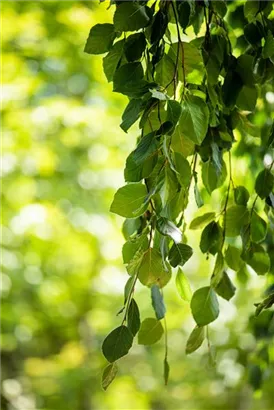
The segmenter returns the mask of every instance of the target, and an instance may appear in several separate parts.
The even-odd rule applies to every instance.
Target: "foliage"
[[[129,309],[137,280],[151,288],[156,319],[148,318],[142,322],[138,335],[138,344],[153,344],[161,338],[163,332],[160,320],[164,319],[164,331],[167,332],[162,289],[170,281],[172,269],[186,264],[194,252],[187,238],[188,229],[202,229],[199,246],[203,254],[215,256],[215,264],[208,286],[201,287],[193,293],[190,304],[193,317],[198,327],[192,331],[187,347],[187,353],[191,353],[201,345],[204,337],[203,327],[216,320],[219,315],[218,295],[227,301],[234,297],[236,289],[226,268],[236,269],[238,276],[249,266],[259,275],[268,275],[273,282],[274,269],[273,256],[273,189],[274,185],[273,166],[273,114],[260,126],[256,118],[268,115],[264,95],[272,88],[274,77],[274,19],[273,2],[261,2],[183,1],[111,1],[114,8],[113,25],[97,24],[91,30],[84,50],[91,54],[108,51],[104,61],[105,74],[109,81],[113,81],[113,91],[128,96],[129,102],[122,116],[121,128],[126,132],[139,119],[139,134],[136,147],[127,158],[124,174],[127,184],[118,190],[109,210],[127,219],[126,242],[130,255],[122,250],[128,273],[134,278],[125,298],[122,325],[110,333],[120,353],[114,356],[118,359],[127,353],[132,343],[124,325],[129,319]],[[196,205],[200,209],[218,189],[223,199],[208,212],[202,213],[188,224],[185,215],[194,186]],[[250,189],[234,184],[234,176],[238,170],[234,167],[234,158],[246,155],[251,166],[247,171],[256,184]],[[186,299],[185,280],[179,268],[177,286],[182,297]],[[257,306],[257,313],[269,306],[268,299]],[[110,334],[103,344],[103,353],[110,362],[114,361],[113,350],[110,359],[104,348]],[[257,387],[257,376],[251,376],[251,382]],[[167,362],[167,336],[166,342],[165,367]],[[233,254],[237,254],[237,263]]]

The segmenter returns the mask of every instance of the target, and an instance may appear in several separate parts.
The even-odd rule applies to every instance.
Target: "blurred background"
[[[163,386],[163,368],[164,348],[162,340],[152,347],[134,345],[129,355],[120,360],[118,377],[105,393],[100,387],[101,373],[106,363],[101,353],[101,344],[104,338],[121,320],[115,315],[123,305],[123,289],[128,277],[121,258],[122,235],[121,230],[122,218],[109,214],[109,207],[115,190],[123,184],[123,168],[127,155],[134,146],[138,127],[126,135],[119,127],[121,114],[127,102],[126,98],[112,92],[112,85],[107,83],[102,70],[102,57],[83,54],[83,48],[91,26],[100,22],[112,22],[113,7],[107,10],[107,3],[77,1],[11,2],[2,2],[3,29],[2,34],[2,110],[2,170],[3,182],[2,239],[3,243],[1,284],[2,306],[2,410],[66,410],[149,409],[272,410],[274,406],[273,386],[274,378],[267,364],[274,360],[274,350],[268,325],[274,313],[266,310],[255,322],[253,302],[260,301],[268,280],[247,270],[234,278],[239,290],[231,302],[221,301],[221,316],[210,327],[211,355],[206,344],[190,357],[185,355],[185,342],[194,325],[188,306],[177,294],[173,278],[165,289],[169,345],[170,381],[167,387]],[[188,237],[197,254],[183,267],[194,289],[208,283],[213,263],[200,253],[198,246],[200,231],[194,231]],[[150,291],[139,286],[136,294],[142,318],[154,316],[150,303]],[[255,181],[246,179],[247,160],[242,156],[238,159],[236,181],[252,189]],[[273,109],[274,94],[268,91],[268,113]],[[213,193],[211,202],[218,207],[219,193]],[[258,122],[264,123],[265,119],[259,112]],[[186,217],[191,221],[194,206]]]

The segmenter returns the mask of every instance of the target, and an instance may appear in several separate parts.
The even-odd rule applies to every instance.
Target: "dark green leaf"
[[[190,16],[191,12],[191,7],[189,2],[188,1],[184,1],[180,3],[179,2],[178,11],[178,20],[184,32],[187,27],[188,27],[189,23]]]
[[[113,76],[121,59],[123,54],[124,40],[119,40],[121,41],[116,42],[111,48],[109,52],[103,59],[103,67],[106,77],[109,82],[113,80]]]
[[[234,193],[234,200],[237,205],[241,205],[246,206],[250,196],[248,190],[243,186],[239,186],[235,188]]]
[[[138,182],[145,178],[149,177],[157,163],[158,156],[157,152],[152,153],[151,155],[142,162],[141,162],[136,163],[135,159],[134,161],[135,152],[132,152],[128,157],[126,161],[126,166],[124,172],[124,176],[126,181],[129,182]]]
[[[121,66],[115,71],[113,78],[113,91],[122,93],[131,97],[141,97],[144,93],[148,91],[149,87],[148,83],[143,79],[144,74],[142,66],[140,62],[135,62],[131,63],[128,63]]]
[[[219,224],[213,221],[205,227],[201,235],[200,248],[203,253],[207,253],[208,252],[214,255],[219,251],[222,244],[222,230]]]
[[[140,328],[140,315],[138,306],[135,300],[133,298],[130,303],[128,312],[127,317],[127,324],[128,328],[134,337],[137,334]]]
[[[227,107],[232,108],[236,104],[237,98],[242,88],[243,84],[243,82],[241,76],[235,71],[231,71],[230,69],[227,74],[222,88],[223,98],[224,103]]]
[[[125,1],[120,4],[116,9],[114,16],[114,26],[117,31],[135,31],[145,27],[149,24],[151,18],[151,14],[150,10],[147,6],[143,5],[138,2],[129,1]]]
[[[113,24],[98,24],[91,28],[84,50],[86,53],[93,54],[101,54],[107,52],[110,48],[113,42],[115,37],[115,33]]]
[[[147,207],[147,202],[148,194],[145,185],[138,183],[132,183],[119,188],[115,195],[112,203],[110,209],[110,211],[124,217],[129,218],[135,218],[143,214]]]
[[[151,345],[155,343],[160,340],[164,332],[161,322],[156,319],[152,318],[147,318],[141,323],[141,327],[138,334],[138,344],[147,345]]]
[[[224,271],[221,279],[217,285],[215,286],[215,290],[218,295],[227,300],[230,300],[235,294],[236,289],[232,282],[231,281],[227,273],[225,272]]]
[[[173,125],[174,128],[177,124],[180,118],[182,112],[182,108],[179,102],[178,102],[174,100],[168,100],[167,103],[167,113],[166,120],[171,122]]]
[[[269,169],[265,169],[259,173],[256,179],[255,186],[256,193],[258,194],[260,198],[264,199],[273,191],[274,181],[274,177]]]
[[[156,317],[159,320],[163,319],[165,315],[166,311],[166,309],[163,298],[162,293],[161,293],[158,285],[154,285],[151,287],[151,291],[152,305],[154,309]]]
[[[105,390],[106,391],[108,387],[112,382],[115,378],[118,370],[116,363],[115,362],[110,364],[104,369],[102,376],[102,380],[101,383],[103,390]]]
[[[216,320],[219,314],[219,306],[217,297],[214,291],[211,287],[204,287],[197,290],[193,295],[191,302],[191,308],[193,317],[196,322],[198,326],[204,326]]]
[[[112,331],[105,339],[102,346],[102,350],[104,355],[109,362],[114,362],[127,354],[131,347],[133,342],[133,337],[131,333],[127,327],[122,325]]]
[[[157,142],[155,134],[155,132],[152,132],[142,137],[137,147],[133,152],[133,158],[136,164],[140,164],[141,163],[157,150]]]
[[[189,186],[191,178],[191,168],[188,161],[180,153],[176,152],[174,152],[174,162],[175,168],[177,172],[177,177],[181,185],[182,186],[186,188]]]
[[[190,354],[197,350],[202,344],[205,338],[205,330],[203,326],[199,327],[200,326],[196,326],[191,333],[187,341],[186,348],[186,354]]]
[[[176,278],[176,286],[179,294],[184,301],[189,302],[190,302],[192,295],[190,284],[187,278],[181,269],[179,267],[178,272]]]
[[[143,103],[141,99],[132,99],[128,104],[122,116],[122,122],[120,126],[126,133],[130,127],[137,121],[144,107],[143,108]]]
[[[135,280],[135,276],[131,276],[127,281],[125,286],[124,289],[124,305],[125,305],[132,289],[133,284]]]
[[[253,268],[258,275],[263,275],[267,273],[269,271],[270,267],[270,259],[268,254],[265,250],[261,245],[254,244],[248,252],[246,256],[245,257],[246,263]]]
[[[255,108],[257,100],[258,94],[257,90],[255,86],[251,87],[249,87],[244,85],[241,89],[238,95],[236,102],[237,107],[238,107],[243,110],[249,111],[253,111]]]
[[[129,36],[126,40],[124,47],[125,56],[129,62],[133,62],[140,59],[142,56],[146,46],[146,42],[145,35],[142,33],[137,33]]]
[[[211,160],[206,161],[208,162],[203,162],[202,165],[202,179],[205,186],[207,190],[210,194],[216,189],[220,187],[224,182],[226,178],[227,174],[227,172],[225,164],[223,160],[221,160],[221,173],[219,173],[215,166],[213,161]]]
[[[193,253],[193,251],[191,247],[185,244],[178,244],[174,243],[169,252],[168,258],[170,263],[172,267],[175,267],[179,265],[182,266],[189,260]]]
[[[151,30],[150,42],[153,44],[158,42],[162,39],[164,35],[168,25],[168,21],[167,14],[165,13],[161,10],[159,10],[155,15],[153,19]]]

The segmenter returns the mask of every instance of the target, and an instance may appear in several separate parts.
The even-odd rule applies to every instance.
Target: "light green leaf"
[[[166,386],[168,383],[170,368],[169,363],[168,365],[167,357],[165,357],[164,362],[164,382]]]
[[[195,230],[197,229],[201,229],[209,223],[214,220],[216,216],[215,212],[209,212],[207,213],[206,213],[193,219],[191,223],[190,224],[189,229]]]
[[[179,294],[184,301],[189,302],[190,302],[192,296],[192,292],[189,281],[181,269],[179,267],[178,272],[176,278],[176,286]]]
[[[171,237],[175,243],[180,243],[182,240],[182,233],[178,227],[171,221],[170,221],[166,218],[160,217],[157,221],[157,225],[156,225],[158,230],[162,235],[166,235]]]
[[[222,167],[221,168],[221,172],[218,171],[215,166],[213,161],[211,160],[206,161],[208,162],[203,162],[202,165],[202,179],[205,186],[209,194],[210,194],[216,189],[220,187],[224,182],[226,178],[227,174],[225,162],[222,159],[221,163]]]
[[[202,233],[200,243],[200,248],[203,253],[207,253],[208,252],[214,255],[220,250],[222,243],[222,230],[219,224],[213,221],[205,227]]]
[[[174,160],[175,168],[177,172],[177,177],[182,187],[188,187],[190,183],[191,177],[191,168],[188,161],[180,153],[176,152],[174,152]]]
[[[150,22],[151,14],[150,9],[146,6],[139,4],[139,2],[125,1],[117,6],[114,16],[114,26],[117,31],[136,31],[147,26]]]
[[[146,250],[148,247],[148,240],[147,235],[140,235],[125,242],[122,249],[123,261],[125,264],[130,262],[136,253],[139,249]]]
[[[236,205],[228,208],[226,212],[226,236],[231,237],[233,237],[239,235],[241,231],[241,228],[249,222],[249,212],[247,208],[245,206],[241,205]]]
[[[237,205],[242,205],[246,206],[250,196],[248,190],[243,186],[237,186],[234,191],[234,200]]]
[[[192,95],[188,95],[182,104],[182,114],[180,118],[179,127],[181,133],[196,144],[200,145],[204,139],[206,135],[208,127],[209,115],[207,104],[200,98]]]
[[[103,371],[101,384],[103,389],[104,390],[106,391],[109,386],[115,378],[118,370],[117,364],[114,362],[105,367],[104,371]]]
[[[171,145],[172,149],[176,152],[180,153],[185,158],[193,154],[195,146],[194,142],[192,141],[183,134],[180,129],[180,126],[178,125],[172,136]]]
[[[91,28],[84,50],[87,54],[101,54],[107,52],[110,48],[113,42],[116,35],[115,33],[113,24],[98,24]]]
[[[114,362],[127,354],[131,347],[133,342],[133,337],[131,333],[127,327],[122,325],[112,331],[105,339],[102,346],[102,350],[104,355],[109,362]]]
[[[144,255],[141,263],[139,271],[138,278],[142,284],[146,286],[150,286],[157,283],[160,284],[161,282],[164,283],[168,281],[170,276],[169,272],[166,271],[164,266],[163,266],[161,254],[158,250],[154,248],[150,248]]]
[[[147,202],[148,194],[145,185],[138,183],[132,183],[119,188],[114,197],[114,199],[111,205],[110,210],[112,212],[127,218],[135,218],[143,214],[147,207]]]
[[[241,267],[243,264],[243,262],[241,258],[241,250],[233,246],[229,245],[225,253],[225,259],[228,266],[235,271],[238,271]]]
[[[196,322],[199,326],[204,326],[216,320],[219,314],[219,306],[217,297],[214,291],[211,287],[204,287],[197,290],[193,295],[191,302],[191,308],[193,317]]]
[[[160,340],[163,335],[164,331],[161,322],[156,319],[152,318],[147,318],[141,323],[141,327],[138,334],[138,344],[145,345],[151,345],[155,343]]]
[[[262,219],[254,210],[251,217],[251,238],[253,242],[258,243],[264,240],[266,236],[267,232],[267,224],[264,219]]]
[[[205,330],[203,326],[202,327],[196,326],[191,333],[187,341],[186,348],[186,354],[190,354],[197,350],[202,344],[205,338]]]

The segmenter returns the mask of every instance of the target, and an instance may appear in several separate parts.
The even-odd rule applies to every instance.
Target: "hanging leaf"
[[[138,334],[138,344],[147,345],[151,345],[155,343],[160,340],[163,335],[164,331],[161,322],[156,319],[152,318],[147,318],[141,323],[141,327]]]
[[[127,327],[122,325],[112,331],[105,339],[102,346],[102,350],[105,357],[110,363],[114,362],[127,354],[131,347],[133,342],[133,337],[131,333]]]
[[[193,219],[191,223],[190,224],[189,229],[195,230],[197,229],[201,229],[210,222],[214,220],[216,216],[215,212],[209,212],[207,213],[206,213]]]
[[[187,278],[181,269],[179,267],[178,272],[176,278],[176,286],[179,294],[184,301],[189,302],[190,302],[192,295],[190,284]]]
[[[211,287],[204,287],[197,290],[193,295],[191,301],[191,309],[193,317],[196,322],[198,326],[204,326],[216,320],[219,314],[219,306],[217,297],[214,291]]]
[[[137,121],[143,109],[143,103],[142,99],[132,99],[128,104],[122,116],[122,122],[120,126],[126,133],[130,127]]]
[[[106,391],[109,386],[115,378],[117,374],[118,369],[116,364],[115,362],[110,364],[104,369],[102,376],[102,380],[101,384],[104,391],[105,390]]]
[[[246,206],[249,199],[249,193],[247,189],[243,186],[239,186],[235,188],[234,193],[234,200],[237,205],[241,205]]]
[[[92,27],[89,34],[84,50],[87,54],[101,54],[107,52],[110,48],[114,40],[116,35],[115,33],[113,24],[98,24]]]
[[[151,287],[151,291],[152,305],[154,309],[155,313],[157,319],[160,320],[164,318],[166,312],[166,308],[163,299],[163,297],[158,286],[159,285],[154,285]]]
[[[196,326],[191,333],[187,341],[186,348],[186,354],[190,354],[197,350],[202,344],[205,338],[205,330],[203,326],[202,327]]]
[[[218,284],[214,288],[217,294],[223,298],[227,300],[229,300],[235,295],[236,289],[236,288],[231,281],[227,273],[225,272],[223,272],[222,277]]]
[[[127,324],[128,328],[134,337],[137,334],[140,328],[140,315],[138,306],[135,300],[133,299],[131,299],[127,316]]]
[[[215,222],[212,222],[206,226],[203,231],[201,236],[200,247],[200,248],[203,253],[207,253],[208,252],[214,255],[219,251],[222,244],[222,236],[223,238],[222,230],[219,224]]]
[[[171,237],[175,243],[180,243],[182,240],[182,233],[178,227],[172,222],[170,221],[166,218],[160,217],[157,221],[157,228],[159,232],[163,235],[166,235]]]
[[[171,275],[165,269],[162,262],[162,258],[160,252],[154,248],[150,248],[144,255],[140,266],[139,273],[138,277],[141,283],[146,286],[150,286],[157,283],[167,283]]]
[[[193,251],[191,247],[185,244],[180,244],[174,243],[172,247],[169,252],[168,258],[170,263],[172,267],[175,267],[179,265],[182,266],[189,260],[193,253]]]
[[[135,31],[145,27],[149,24],[151,17],[151,11],[148,7],[143,5],[138,2],[124,2],[119,5],[116,9],[114,16],[114,26],[117,31]]]
[[[236,205],[228,208],[226,212],[226,236],[234,237],[240,234],[241,230],[249,221],[249,214],[248,210],[245,206],[241,205]]]
[[[170,371],[170,367],[166,357],[165,356],[164,363],[164,382],[166,386],[168,383],[169,375]]]
[[[104,72],[106,77],[109,82],[113,80],[113,75],[115,72],[121,59],[123,54],[124,40],[119,40],[121,41],[116,42],[111,48],[109,52],[103,59],[103,66]]]
[[[114,197],[114,199],[111,205],[110,210],[112,212],[127,218],[135,218],[138,216],[143,214],[147,207],[147,198],[148,196],[146,187],[140,183],[133,183],[120,188],[119,188]]]
[[[267,224],[264,219],[262,219],[254,210],[251,217],[251,226],[250,224],[251,232],[251,238],[253,242],[258,243],[264,240],[266,236],[267,232]]]
[[[200,145],[205,138],[208,126],[209,117],[209,113],[208,108],[205,102],[201,98],[191,95],[189,95],[182,104],[182,112],[179,125],[180,132],[196,144]]]
[[[257,177],[256,179],[255,186],[256,193],[258,194],[260,198],[265,199],[273,191],[274,183],[274,176],[272,175],[270,170],[266,169],[262,171],[261,171]]]

